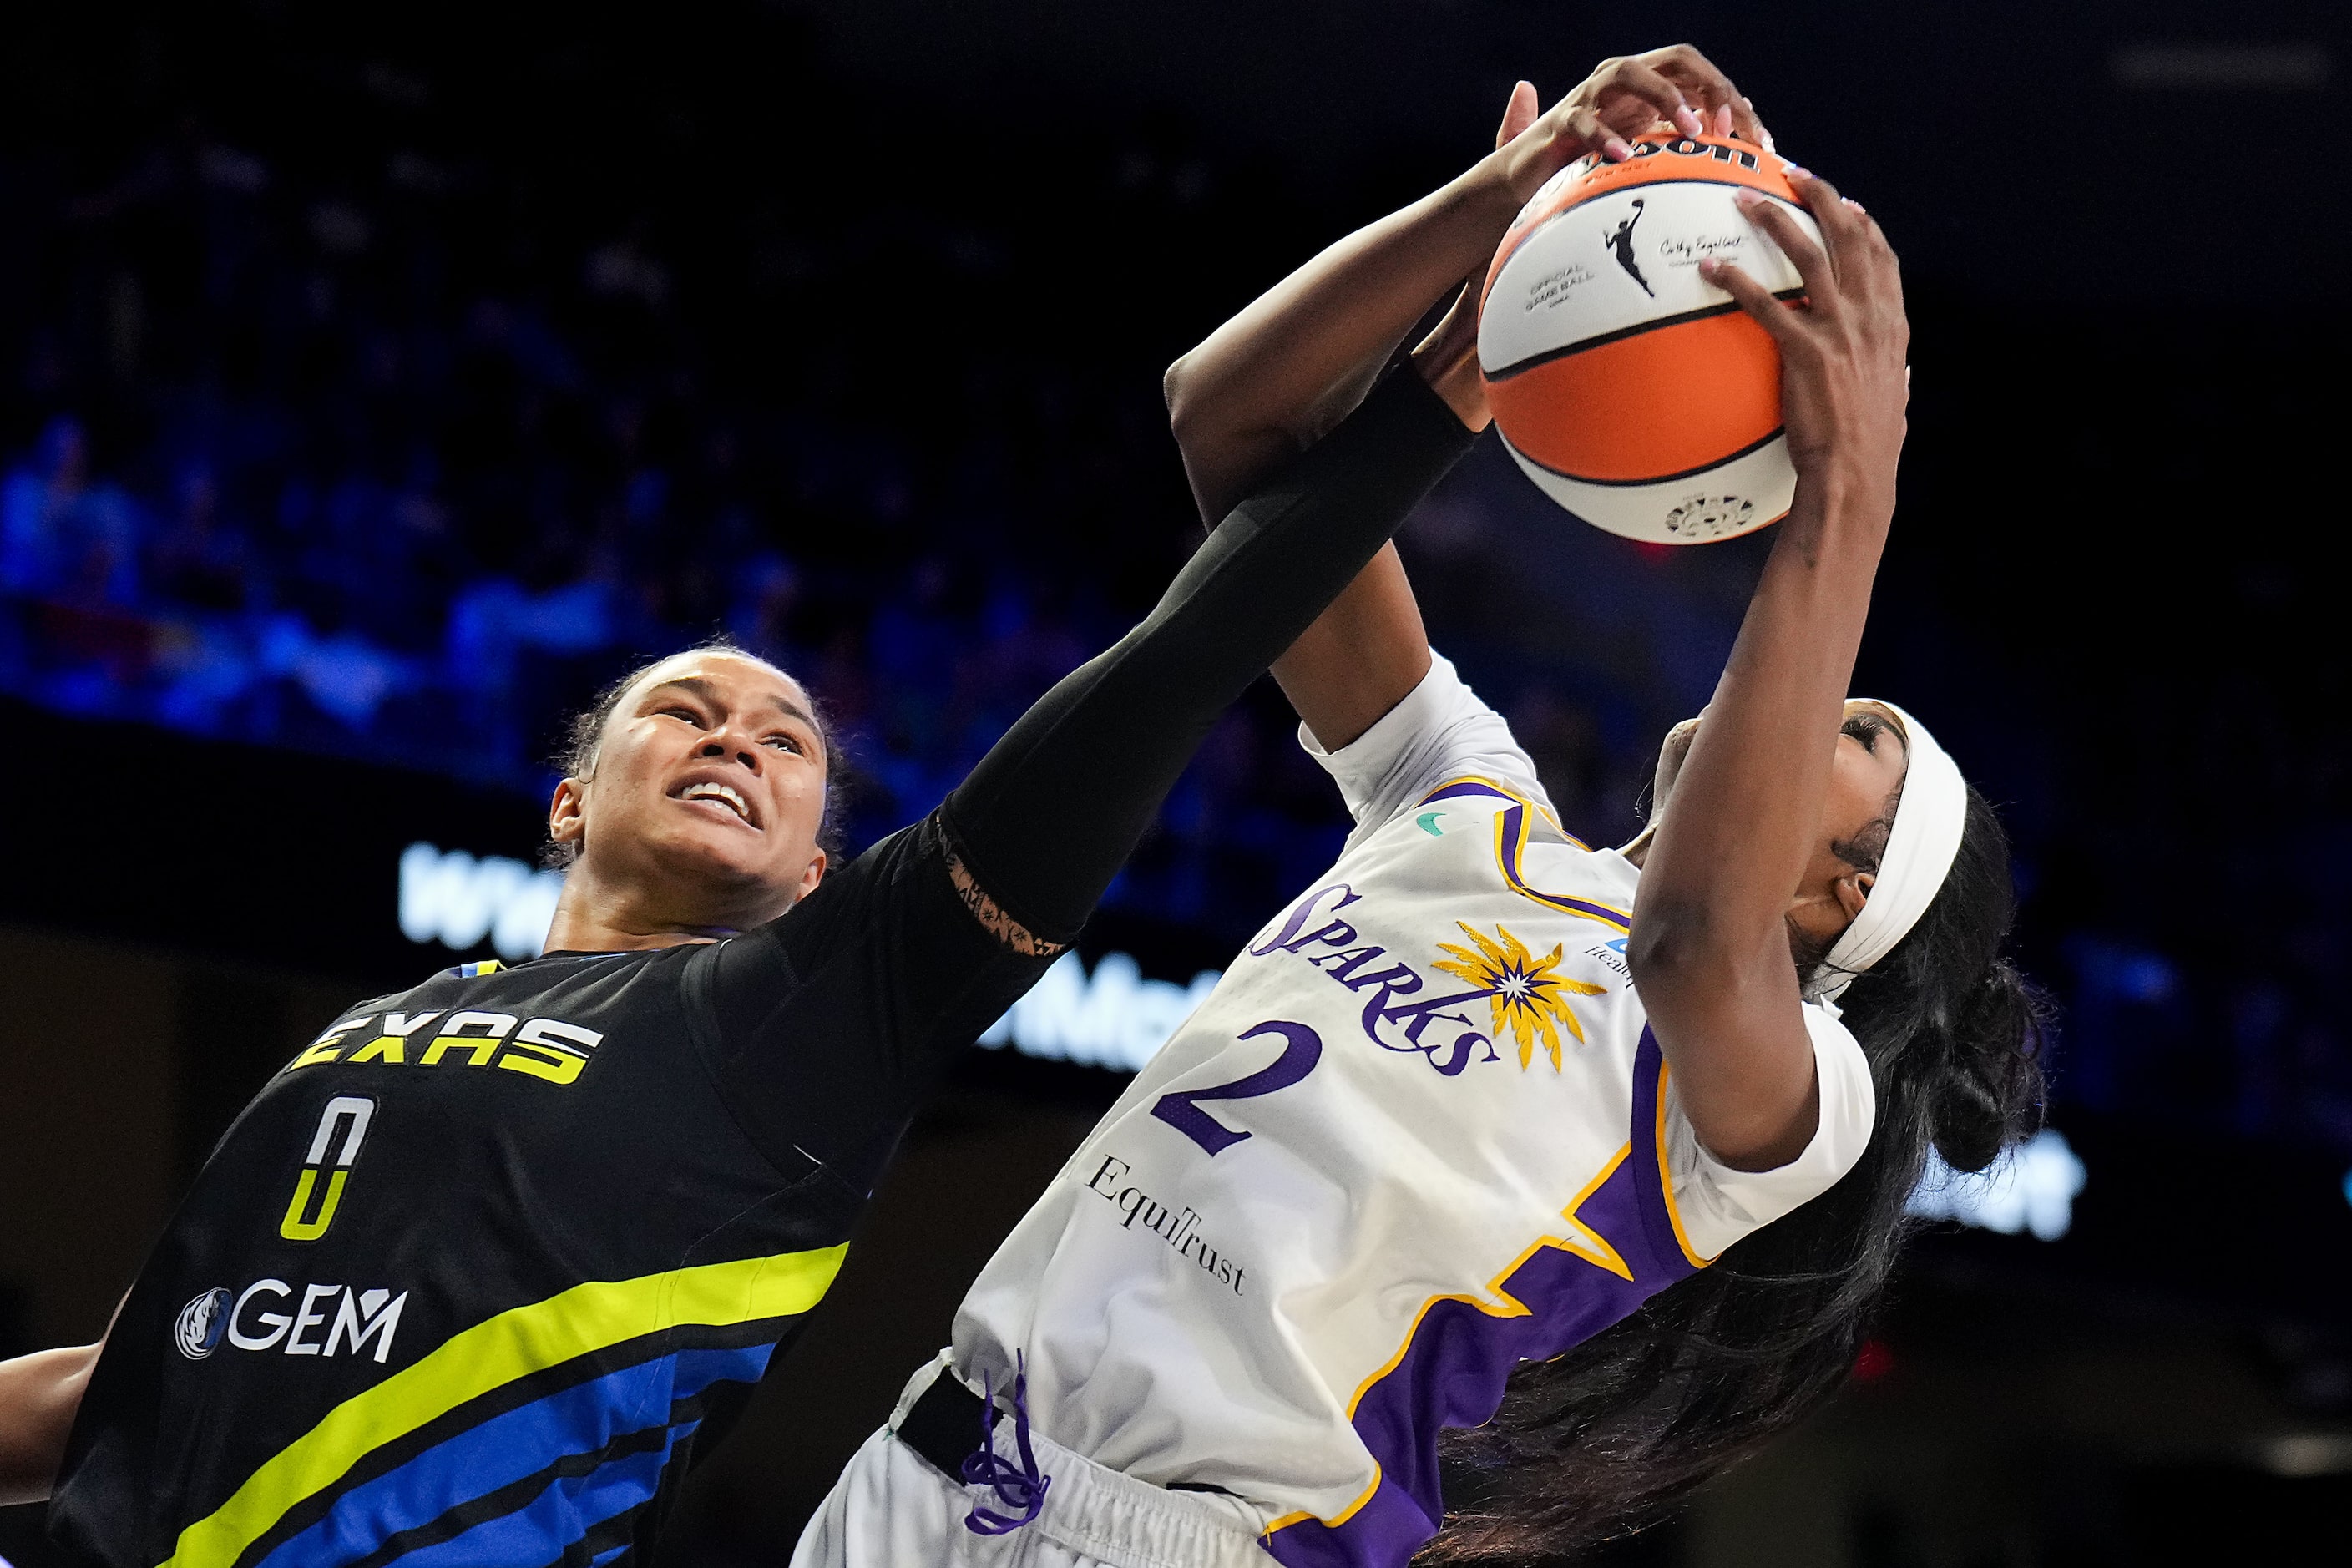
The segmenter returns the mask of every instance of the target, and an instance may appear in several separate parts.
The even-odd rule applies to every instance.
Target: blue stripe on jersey
[[[553,1563],[593,1527],[645,1503],[654,1496],[676,1445],[700,1424],[693,1419],[670,1429],[661,1447],[638,1451],[604,1464],[587,1476],[558,1478],[522,1509],[482,1522],[451,1539],[394,1558],[385,1568],[514,1568],[515,1564]]]
[[[604,1568],[607,1564],[612,1563],[631,1548],[629,1543],[625,1543],[609,1549],[591,1561],[590,1568]]]
[[[754,1382],[762,1374],[774,1346],[761,1344],[739,1349],[684,1351],[633,1365],[499,1415],[423,1452],[404,1465],[341,1494],[324,1518],[272,1551],[258,1568],[328,1568],[373,1554],[395,1535],[427,1525],[450,1510],[533,1476],[569,1457],[599,1453],[621,1436],[669,1424],[674,1405],[722,1381]],[[650,1456],[656,1458],[655,1479],[678,1434],[672,1432]],[[548,1561],[562,1553],[559,1547],[535,1558],[524,1553],[509,1561]]]

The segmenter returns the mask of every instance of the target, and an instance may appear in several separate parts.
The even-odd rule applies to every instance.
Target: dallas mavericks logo
[[[226,1332],[231,1304],[231,1292],[224,1288],[216,1288],[194,1299],[182,1309],[174,1323],[174,1341],[181,1353],[192,1360],[205,1359],[215,1349]]]

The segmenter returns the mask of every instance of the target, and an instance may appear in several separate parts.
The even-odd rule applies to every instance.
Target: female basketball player
[[[624,681],[585,718],[550,815],[551,837],[574,858],[544,958],[510,968],[475,963],[348,1010],[268,1085],[215,1151],[99,1346],[0,1365],[0,1501],[51,1494],[51,1531],[74,1559],[116,1567],[625,1562],[650,1534],[687,1460],[714,1439],[839,1268],[849,1232],[915,1108],[959,1050],[1024,990],[1079,927],[1214,717],[1356,574],[1470,437],[1444,405],[1399,392],[1233,510],[1141,626],[1046,694],[934,814],[830,874],[819,837],[832,753],[812,701],[785,672],[728,647],[665,658]],[[1413,455],[1390,471],[1349,442]]]
[[[2011,905],[2001,830],[1923,726],[1890,705],[1843,699],[1893,505],[1906,412],[1906,330],[1895,255],[1862,209],[1803,176],[1822,247],[1768,206],[1750,217],[1800,268],[1809,301],[1785,309],[1735,268],[1708,271],[1780,343],[1787,428],[1801,482],[1709,710],[1667,738],[1650,829],[1622,850],[1591,850],[1555,824],[1526,753],[1427,644],[1397,559],[1386,551],[1276,668],[1358,822],[1339,863],[1265,929],[1068,1163],[969,1292],[946,1351],[851,1465],[800,1545],[797,1568],[897,1563],[1403,1564],[1441,1530],[1440,1432],[1463,1427],[1480,1496],[1441,1554],[1549,1553],[1633,1522],[1801,1415],[1841,1382],[1893,1258],[1905,1201],[1932,1142],[1958,1167],[1979,1169],[2031,1123],[2038,1102],[2031,998],[1999,954]],[[1610,65],[1539,122],[1523,83],[1495,155],[1447,188],[1329,249],[1227,324],[1171,372],[1171,407],[1197,492],[1211,512],[1295,441],[1347,439],[1345,411],[1413,321],[1489,256],[1519,204],[1561,163],[1666,116],[1727,130],[1746,105],[1703,59],[1677,49]],[[1469,293],[1416,356],[1465,424],[1483,425]]]

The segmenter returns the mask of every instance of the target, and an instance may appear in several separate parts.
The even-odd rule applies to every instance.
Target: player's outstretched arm
[[[1874,580],[1895,506],[1896,466],[1906,428],[1908,332],[1896,258],[1874,221],[1823,181],[1802,175],[1794,182],[1823,234],[1818,247],[1769,202],[1744,203],[1750,217],[1798,266],[1808,294],[1803,306],[1786,307],[1736,267],[1703,262],[1704,271],[1773,335],[1783,357],[1783,416],[1800,482],[1726,668],[1675,784],[1645,863],[1634,907],[1628,961],[1693,1128],[1708,1149],[1735,1168],[1770,1169],[1801,1154],[1818,1122],[1818,1088],[1786,921],[1818,847],[1835,746]]]
[[[1625,156],[1627,137],[1664,117],[1696,134],[1705,115],[1718,129],[1761,136],[1746,100],[1720,71],[1685,45],[1605,62],[1549,113],[1538,115],[1535,88],[1523,81],[1513,89],[1492,153],[1439,190],[1335,243],[1248,306],[1171,366],[1164,382],[1173,426],[1202,516],[1213,519],[1282,459],[1318,440],[1355,405],[1408,331],[1450,291],[1457,296],[1449,314],[1413,353],[1414,366],[1473,431],[1489,422],[1475,357],[1477,283],[1512,218],[1545,179],[1580,155]],[[1350,742],[1411,690],[1429,669],[1429,652],[1416,605],[1395,551],[1386,549],[1273,668],[1277,679],[1320,743],[1334,749]]]
[[[0,1363],[0,1506],[47,1500],[59,1468],[83,1390],[103,1344],[47,1350]]]
[[[1223,519],[1140,625],[1038,700],[950,795],[940,811],[967,903],[990,929],[1050,945],[1072,941],[1216,718],[1351,582],[1423,495],[1467,448],[1472,433],[1414,374],[1391,376],[1328,437],[1265,480]]]
[[[1535,89],[1523,82],[1514,89],[1495,152],[1431,195],[1338,241],[1242,310],[1171,367],[1165,382],[1171,417],[1204,519],[1218,519],[1273,467],[1335,426],[1363,395],[1381,364],[1430,307],[1465,280],[1482,276],[1512,218],[1550,175],[1587,153],[1620,160],[1631,153],[1625,141],[1663,119],[1695,135],[1707,125],[1760,142],[1763,134],[1747,100],[1725,74],[1687,45],[1606,60],[1549,110],[1538,116]],[[1484,425],[1483,405],[1463,410],[1466,423]]]
[[[1457,298],[1441,325],[1413,353],[1413,367],[1473,433],[1490,422],[1476,372],[1475,288],[1451,275],[1462,259],[1491,247],[1507,195],[1465,179],[1340,241],[1263,296],[1171,368],[1164,383],[1173,428],[1202,515],[1300,447],[1312,445],[1355,407],[1405,332],[1451,287]],[[1416,601],[1394,545],[1389,543],[1270,669],[1320,744],[1333,751],[1351,743],[1416,686],[1430,668],[1431,656]],[[1514,89],[1496,145],[1507,145],[1537,119],[1534,89],[1523,81]]]
[[[1472,433],[1461,415],[1415,374],[1394,376],[1303,453],[1281,460],[1298,440],[1286,433],[1255,461],[1218,458],[1223,483],[1199,490],[1207,515],[1223,518],[1143,625],[1046,693],[942,805],[955,884],[978,920],[1012,946],[1036,952],[1072,940],[1219,712],[1297,639],[1370,562],[1410,510],[1466,447]],[[1618,125],[1645,126],[1664,112],[1696,129],[1698,104],[1724,124],[1753,123],[1743,99],[1694,51],[1679,47],[1609,64],[1500,152],[1478,187],[1450,197],[1486,215],[1454,237],[1460,255],[1412,258],[1377,247],[1347,250],[1318,279],[1327,301],[1369,287],[1384,301],[1385,345],[1393,345],[1431,300],[1483,264],[1513,214],[1549,175],[1587,149],[1622,157]],[[1246,352],[1206,354],[1200,380],[1213,404],[1238,410],[1233,428],[1263,433],[1266,407],[1293,400],[1300,384],[1332,385],[1361,351],[1301,353],[1295,334],[1239,330]],[[1279,392],[1229,405],[1227,395],[1280,361]],[[1286,303],[1273,313],[1294,323],[1316,314]],[[1327,402],[1318,430],[1338,416]]]

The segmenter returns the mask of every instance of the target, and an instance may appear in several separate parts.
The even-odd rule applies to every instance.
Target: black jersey
[[[655,1521],[698,1447],[706,1448],[839,1270],[852,1226],[914,1108],[956,1048],[987,1026],[1043,969],[989,935],[954,893],[932,824],[886,839],[772,925],[719,943],[466,966],[350,1010],[270,1081],[215,1151],[125,1301],[89,1387],[50,1507],[52,1535],[78,1556],[115,1568],[526,1565],[640,1562]]]

